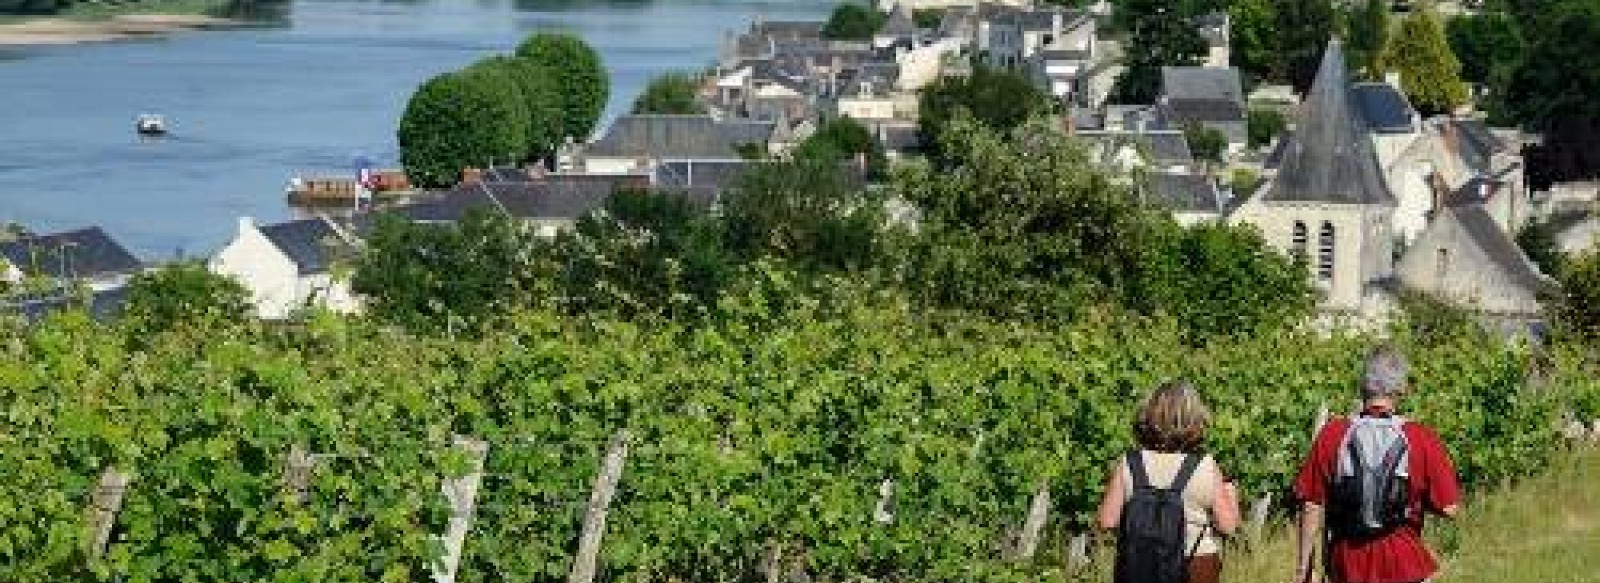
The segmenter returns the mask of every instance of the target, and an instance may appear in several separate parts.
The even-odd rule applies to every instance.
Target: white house
[[[1445,206],[1408,249],[1397,265],[1397,278],[1405,288],[1426,292],[1440,298],[1493,315],[1529,319],[1538,318],[1540,313],[1540,296],[1556,284],[1540,272],[1482,206],[1477,204]]]
[[[348,278],[336,273],[334,267],[336,257],[352,250],[359,242],[347,226],[335,224],[332,220],[320,217],[258,227],[251,218],[240,218],[236,236],[211,258],[208,265],[213,272],[235,278],[249,292],[258,316],[264,319],[286,319],[302,308],[320,305],[336,312],[347,313],[358,311],[362,304],[350,288]]]

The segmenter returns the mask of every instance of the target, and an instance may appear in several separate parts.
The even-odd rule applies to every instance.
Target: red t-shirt
[[[1460,489],[1451,461],[1441,441],[1434,431],[1420,424],[1408,421],[1402,427],[1408,441],[1411,515],[1415,518],[1408,524],[1380,537],[1368,540],[1332,540],[1327,551],[1330,579],[1336,583],[1413,583],[1429,579],[1437,570],[1437,563],[1422,539],[1424,510],[1434,512],[1459,503]],[[1327,423],[1315,438],[1311,453],[1294,480],[1294,491],[1300,500],[1326,506],[1331,475],[1336,471],[1338,452],[1351,421],[1347,418],[1338,418]]]

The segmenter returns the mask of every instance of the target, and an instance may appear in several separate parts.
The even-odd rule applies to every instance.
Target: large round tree
[[[525,128],[525,151],[532,156],[539,157],[549,155],[562,140],[564,112],[562,99],[556,84],[556,72],[529,60],[504,56],[494,56],[479,62],[473,67],[487,69],[486,73],[499,76],[510,81],[516,91]]]
[[[1398,31],[1386,46],[1383,60],[1385,68],[1399,72],[1401,86],[1414,105],[1425,114],[1445,113],[1468,101],[1467,89],[1460,79],[1461,65],[1450,49],[1440,15],[1429,4],[1423,4],[1403,20]]]
[[[475,67],[459,72],[442,74],[427,81],[413,94],[402,116],[397,133],[402,163],[412,183],[426,188],[446,187],[454,183],[463,169],[519,160],[527,153],[527,112],[511,80],[487,67]]]
[[[563,110],[562,137],[571,137],[582,142],[593,131],[609,99],[609,77],[598,54],[579,37],[567,33],[541,32],[530,37],[519,46],[516,55],[552,72]]]

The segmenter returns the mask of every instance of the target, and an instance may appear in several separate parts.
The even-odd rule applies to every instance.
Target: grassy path
[[[1467,505],[1465,514],[1455,525],[1443,520],[1429,521],[1429,536],[1433,548],[1441,553],[1443,570],[1435,580],[1439,583],[1600,583],[1600,449],[1590,447],[1557,457],[1548,473],[1491,494],[1476,496]],[[1253,551],[1236,551],[1228,555],[1224,581],[1243,583],[1283,583],[1289,580],[1293,570],[1292,537],[1282,526]]]

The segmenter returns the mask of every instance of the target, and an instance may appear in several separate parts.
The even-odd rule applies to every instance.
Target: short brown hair
[[[1140,410],[1134,424],[1134,431],[1140,446],[1144,449],[1165,452],[1196,452],[1203,446],[1210,413],[1192,384],[1185,380],[1173,380],[1164,383],[1153,391]]]

